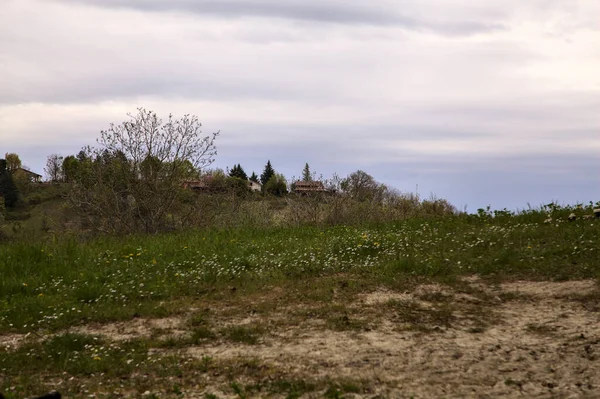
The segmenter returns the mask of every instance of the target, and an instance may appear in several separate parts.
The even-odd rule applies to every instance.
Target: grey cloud
[[[381,25],[396,26],[412,30],[434,31],[450,35],[466,35],[505,28],[501,22],[495,20],[485,21],[478,15],[471,17],[465,16],[460,20],[449,20],[429,18],[411,10],[407,12],[402,9],[403,4],[380,0],[371,2],[353,3],[337,0],[292,0],[280,1],[258,0],[87,0],[57,0],[62,2],[83,4],[111,8],[126,8],[152,12],[166,12],[170,11],[218,16],[230,18],[251,17],[281,18],[302,21],[328,23]]]
[[[290,96],[290,90],[286,90],[281,87],[276,87],[242,79],[234,81],[179,73],[175,71],[166,71],[162,73],[155,70],[130,72],[122,70],[109,74],[92,74],[80,76],[76,73],[67,80],[54,79],[41,81],[37,84],[30,87],[24,87],[20,85],[8,86],[0,95],[0,105],[7,104],[37,102],[57,104],[90,103],[105,101],[109,100],[113,101],[148,96],[158,96],[166,98],[209,99],[213,101],[255,99],[268,98],[272,100],[283,99]]]

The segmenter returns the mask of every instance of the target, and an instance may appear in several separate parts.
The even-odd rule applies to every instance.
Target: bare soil
[[[247,306],[235,305],[218,308],[213,303],[209,321],[214,331],[231,326],[261,326],[264,331],[255,345],[218,338],[202,344],[170,349],[155,349],[154,354],[177,354],[183,358],[212,359],[233,365],[258,362],[270,371],[260,378],[283,377],[293,380],[354,382],[358,392],[342,393],[345,398],[515,398],[600,398],[600,289],[595,281],[545,282],[520,281],[493,285],[472,278],[455,285],[423,284],[402,293],[381,288],[353,296],[353,301],[330,304],[336,307],[318,313],[312,305],[286,302],[262,312],[249,312]],[[185,316],[165,319],[145,320],[80,327],[76,331],[102,335],[113,341],[149,336],[174,337],[185,336],[190,326]],[[222,397],[240,397],[233,393],[225,374],[213,373],[199,384],[182,388],[184,397],[204,397],[209,393]],[[23,339],[15,335],[0,337],[0,343],[16,345]],[[324,397],[324,389],[302,395],[307,398]],[[265,393],[253,393],[247,397],[265,397]],[[275,393],[268,397],[286,397]]]

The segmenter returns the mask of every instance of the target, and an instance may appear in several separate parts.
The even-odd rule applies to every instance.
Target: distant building
[[[212,176],[208,175],[199,180],[192,180],[184,181],[183,184],[184,189],[189,189],[197,191],[208,191],[210,188],[210,183],[212,180]]]
[[[251,191],[260,191],[262,190],[262,186],[260,183],[249,180],[248,183],[249,187]]]
[[[217,178],[215,182],[215,177],[211,175],[206,175],[197,180],[190,180],[182,182],[185,189],[190,189],[196,191],[222,191],[227,190],[227,186],[225,183],[227,179],[233,179],[229,177],[225,177],[221,179]],[[262,190],[262,184],[248,180],[246,182],[249,190],[259,192]]]
[[[35,183],[41,183],[42,181],[42,176],[29,170],[20,167],[18,168],[17,168],[12,172],[13,176],[20,176],[18,175],[25,176],[30,182]]]
[[[325,188],[322,182],[318,181],[296,181],[293,186],[294,187],[293,191],[298,194],[322,193],[331,192]]]

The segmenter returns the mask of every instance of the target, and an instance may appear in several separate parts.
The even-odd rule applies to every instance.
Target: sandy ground
[[[516,282],[488,290],[497,300],[493,308],[493,326],[480,332],[459,322],[451,327],[434,326],[429,333],[398,330],[392,316],[370,331],[339,332],[307,327],[299,335],[283,331],[277,336],[266,339],[263,345],[249,346],[228,344],[188,349],[192,355],[222,358],[251,357],[272,363],[292,375],[304,374],[335,379],[341,377],[369,380],[373,391],[365,395],[346,395],[346,397],[364,397],[467,398],[533,397],[550,398],[600,398],[600,313],[585,309],[587,304],[570,300],[593,292],[597,288],[594,282],[537,283],[529,282]],[[363,301],[366,306],[377,306],[391,300],[408,300],[415,297],[414,293],[395,293],[379,291],[365,296]],[[503,293],[515,294],[514,300],[504,301],[498,296]],[[417,287],[417,291],[435,291],[436,287]],[[466,295],[457,300],[477,300]]]
[[[214,322],[221,326],[260,323],[271,326],[257,344],[251,345],[219,340],[202,345],[176,349],[180,356],[235,361],[252,358],[268,365],[282,375],[297,378],[363,381],[362,393],[347,393],[343,397],[388,398],[600,398],[600,307],[597,283],[590,281],[552,282],[514,282],[497,285],[482,284],[478,279],[469,279],[468,285],[478,291],[474,294],[446,286],[422,285],[408,292],[393,292],[381,289],[360,296],[356,302],[344,304],[351,308],[350,319],[364,317],[370,320],[359,327],[338,330],[329,328],[318,318],[297,319],[293,308],[277,309],[269,314],[219,317],[219,313],[214,311]],[[186,333],[185,317],[151,320],[137,319],[131,322],[79,327],[74,331],[103,335],[115,341],[158,334],[179,336]],[[184,390],[184,397],[202,397],[209,392],[218,392],[220,397],[235,397],[227,389],[227,381],[215,377],[200,389],[188,388]],[[450,322],[428,316],[430,311],[445,305],[452,305],[452,317]],[[418,306],[417,320],[408,323],[401,310],[405,306]],[[2,336],[0,344],[18,345],[22,336]],[[322,397],[323,393],[316,392],[302,397]]]

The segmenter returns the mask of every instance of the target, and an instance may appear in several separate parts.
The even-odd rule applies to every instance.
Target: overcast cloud
[[[320,175],[347,174],[360,168],[399,190],[432,193],[472,210],[490,204],[496,208],[521,208],[556,200],[560,202],[600,201],[600,1],[594,0],[489,0],[481,3],[465,0],[430,0],[350,2],[337,0],[211,0],[3,0],[0,4],[0,153],[19,152],[24,163],[41,173],[47,154],[74,154],[81,146],[94,143],[99,131],[142,105],[164,115],[198,114],[207,133],[219,130],[217,166],[224,167],[239,163],[248,171],[260,173],[267,159],[289,178],[300,175],[305,161]]]

